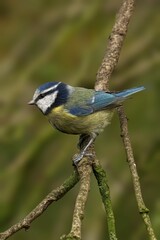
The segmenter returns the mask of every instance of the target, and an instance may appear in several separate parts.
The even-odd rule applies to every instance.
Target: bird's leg
[[[89,147],[94,141],[97,136],[97,134],[93,134],[91,135],[82,135],[80,136],[80,140],[79,144],[78,144],[80,148],[84,145],[84,143],[86,144],[84,148],[83,147],[79,154],[74,157],[73,160],[74,164],[77,165],[80,160],[86,155],[90,155],[86,153],[88,148],[89,148]],[[89,143],[86,143],[86,139],[88,142]]]
[[[88,143],[91,137],[90,135],[85,134],[81,134],[79,138],[79,143],[78,141],[77,147],[81,150],[86,144],[87,143]]]

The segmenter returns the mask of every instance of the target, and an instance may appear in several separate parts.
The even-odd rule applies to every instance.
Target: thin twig
[[[118,109],[120,123],[121,131],[121,135],[124,145],[127,157],[127,159],[131,173],[134,187],[135,193],[136,198],[139,211],[143,219],[146,226],[147,231],[149,236],[151,240],[156,240],[156,239],[149,215],[149,211],[146,207],[142,196],[141,188],[138,174],[132,148],[128,130],[128,123],[127,118],[125,114],[123,106]]]
[[[85,159],[84,157],[83,161],[80,162],[78,166],[78,170],[80,178],[80,187],[79,192],[77,197],[74,211],[73,216],[72,227],[70,232],[66,237],[65,235],[61,237],[61,239],[70,240],[78,239],[79,240],[81,239],[81,231],[82,221],[84,217],[84,212],[85,206],[90,188],[90,179],[91,169],[92,171],[91,165],[86,157]]]
[[[74,171],[72,175],[67,179],[65,181],[61,186],[57,188],[52,191],[44,198],[42,202],[37,205],[25,218],[9,228],[9,229],[4,232],[0,233],[0,240],[4,240],[8,238],[15,233],[20,230],[24,228],[26,231],[30,226],[30,224],[46,210],[50,204],[58,200],[64,196],[69,190],[75,186],[75,185],[79,180],[79,175],[77,171]]]

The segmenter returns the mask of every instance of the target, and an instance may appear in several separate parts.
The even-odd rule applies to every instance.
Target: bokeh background
[[[71,156],[76,152],[77,137],[63,134],[53,130],[39,110],[26,104],[32,97],[35,88],[46,81],[59,80],[72,85],[93,88],[97,72],[106,48],[106,42],[114,22],[115,15],[121,3],[120,0],[101,1],[97,0],[44,0],[25,1],[21,0],[1,0],[0,5],[0,107],[1,111],[0,118],[0,231],[4,230],[25,216],[54,188],[60,185],[72,172]],[[136,95],[124,105],[129,119],[129,129],[133,145],[144,198],[147,206],[150,210],[150,215],[158,238],[160,238],[160,110],[159,106],[160,98],[160,5],[159,0],[137,0],[136,10],[133,16],[117,68],[111,78],[110,85],[110,90],[119,90],[142,85],[146,86],[147,90]],[[116,220],[117,230],[119,239],[140,240],[148,239],[146,232],[137,208],[131,179],[121,139],[118,119],[115,113],[112,123],[97,140],[96,145],[97,154],[107,172]],[[62,234],[69,232],[71,224],[74,205],[79,185],[74,188],[64,198],[50,206],[48,210],[32,224],[28,232],[22,230],[10,239],[17,240],[40,239],[59,239]],[[83,225],[83,235],[85,240],[107,240],[106,217],[95,180],[92,175],[91,189],[88,200]]]

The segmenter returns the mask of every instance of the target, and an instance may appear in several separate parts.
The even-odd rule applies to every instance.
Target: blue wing
[[[112,94],[101,91],[95,91],[93,96],[88,99],[85,99],[85,103],[83,98],[83,101],[81,103],[79,102],[75,105],[71,107],[70,106],[69,112],[74,115],[77,116],[85,116],[93,113],[94,112],[101,110],[105,108],[106,108],[112,104],[116,102],[117,97],[116,97]]]
[[[94,112],[97,111],[101,110],[110,106],[111,108],[111,105],[115,104],[118,99],[117,98],[114,94],[110,93],[102,92],[98,91],[100,92],[95,92],[94,101],[92,101],[91,105],[94,110]]]
[[[90,106],[86,106],[88,105],[84,106],[75,106],[69,109],[69,113],[73,114],[71,115],[80,116],[85,116],[90,114],[94,112],[92,107]]]
[[[74,115],[77,116],[85,116],[104,109],[108,109],[113,108],[117,106],[121,103],[127,98],[131,95],[137,92],[144,90],[144,87],[137,87],[139,88],[134,88],[130,89],[115,93],[109,93],[102,91],[96,91],[94,93],[94,95],[88,99],[82,100],[82,105],[79,101],[78,105],[74,105],[76,106],[70,108],[69,112]]]

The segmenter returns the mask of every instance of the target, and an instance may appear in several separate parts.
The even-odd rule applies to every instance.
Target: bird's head
[[[33,99],[27,104],[32,105],[36,105],[45,115],[49,113],[53,108],[61,105],[66,103],[69,95],[72,90],[72,87],[61,82],[49,82],[47,83],[46,83],[37,88],[33,96]]]

